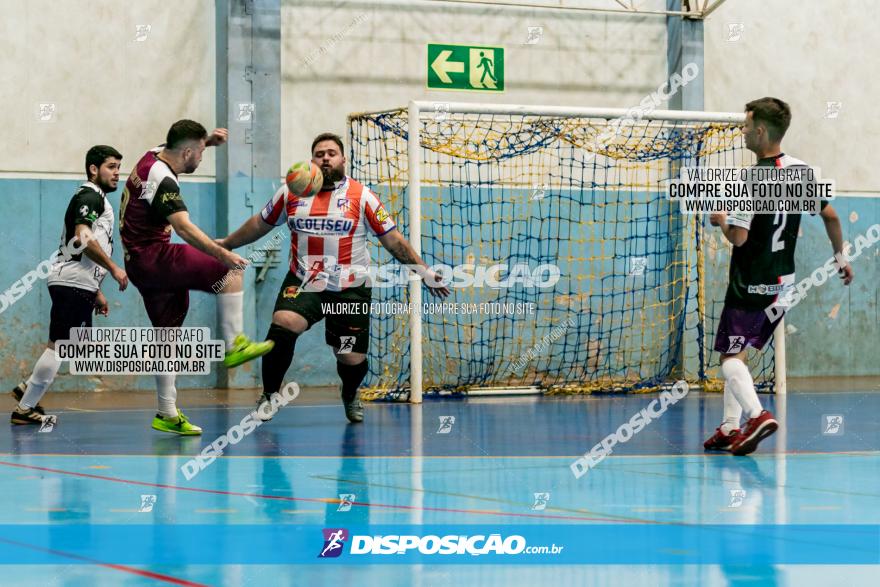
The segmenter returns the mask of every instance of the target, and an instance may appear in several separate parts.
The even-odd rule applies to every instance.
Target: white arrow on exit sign
[[[452,80],[447,73],[464,73],[465,62],[447,61],[452,54],[451,50],[442,50],[430,66],[443,83],[452,83]]]

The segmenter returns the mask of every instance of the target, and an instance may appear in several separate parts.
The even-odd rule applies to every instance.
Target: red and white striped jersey
[[[286,185],[282,186],[262,210],[261,217],[268,224],[279,226],[286,222],[291,232],[291,253],[290,270],[302,279],[310,281],[316,278],[325,282],[328,291],[340,291],[359,274],[370,266],[370,257],[367,245],[367,232],[381,236],[396,228],[395,223],[375,194],[359,182],[347,176],[333,190],[322,191],[312,197],[302,198],[291,194]]]

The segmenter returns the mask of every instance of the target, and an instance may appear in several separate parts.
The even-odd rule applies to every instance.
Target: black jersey
[[[794,284],[794,258],[801,217],[800,213],[777,212],[769,214],[735,213],[729,215],[727,221],[730,226],[745,228],[749,233],[744,245],[733,248],[729,273],[729,283],[724,303],[733,308],[753,310],[762,310],[775,303],[780,295]],[[784,154],[759,160],[756,167],[808,167],[804,162]],[[822,208],[828,203],[822,202]]]
[[[73,196],[66,210],[61,238],[61,252],[76,237],[75,227],[79,224],[87,225],[93,233],[93,238],[108,256],[112,256],[112,238],[114,227],[113,210],[103,191],[92,182],[84,182]],[[54,264],[47,280],[50,285],[62,285],[94,291],[98,291],[107,271],[84,254],[71,255],[67,260],[61,255]]]

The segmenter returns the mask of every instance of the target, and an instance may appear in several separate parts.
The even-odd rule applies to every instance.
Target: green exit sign
[[[504,49],[500,47],[493,47],[439,44],[429,44],[427,52],[427,87],[431,89],[443,89],[504,92]]]

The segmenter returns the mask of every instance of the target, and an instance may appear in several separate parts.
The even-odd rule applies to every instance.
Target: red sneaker
[[[734,441],[740,433],[739,429],[732,430],[729,434],[725,435],[719,427],[715,431],[714,435],[704,442],[704,450],[709,451],[715,450],[722,451],[726,451],[730,449]]]
[[[748,420],[744,429],[734,441],[730,449],[733,454],[740,456],[749,454],[755,451],[759,442],[773,434],[778,428],[778,423],[770,411],[764,410],[756,417]]]

